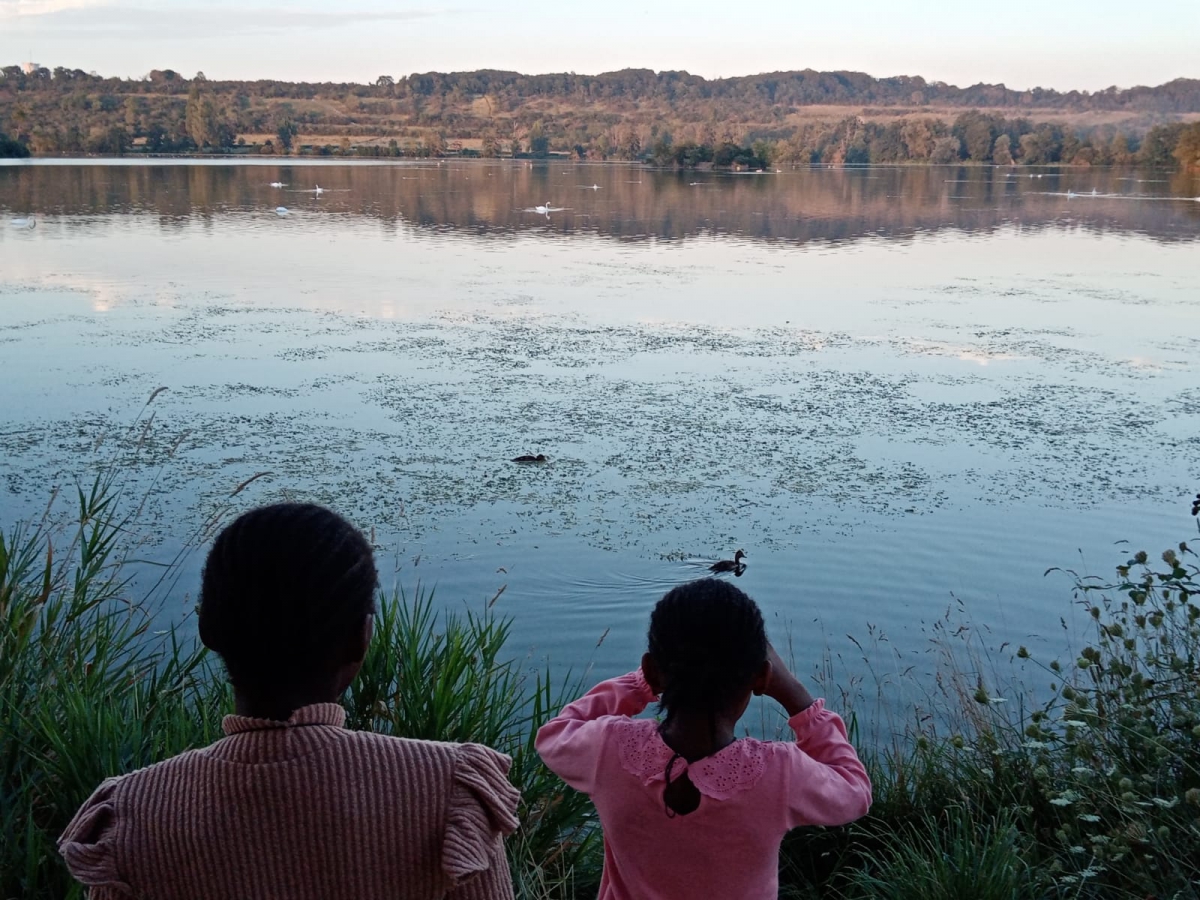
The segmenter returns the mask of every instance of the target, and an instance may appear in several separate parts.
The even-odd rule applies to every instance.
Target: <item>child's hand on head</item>
[[[808,708],[814,702],[812,696],[800,681],[791,672],[774,647],[768,642],[767,659],[770,669],[761,693],[779,702],[785,709],[790,717]]]

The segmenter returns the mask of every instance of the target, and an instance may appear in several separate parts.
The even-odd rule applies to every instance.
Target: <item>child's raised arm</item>
[[[871,785],[865,769],[848,739],[843,721],[838,715],[824,708],[824,700],[814,700],[799,680],[791,673],[773,648],[767,649],[772,671],[763,692],[782,704],[789,716],[789,723],[796,735],[796,744],[775,745],[788,756],[788,764],[781,769],[781,795],[788,797],[789,827],[804,825],[842,825],[866,815],[872,800]]]
[[[600,683],[581,698],[569,704],[555,717],[540,728],[535,739],[535,746],[546,765],[572,787],[585,792],[591,791],[600,755],[606,750],[607,742],[598,739],[604,716],[634,716],[657,698],[639,670]]]
[[[807,709],[790,718],[789,723],[796,735],[796,744],[782,744],[790,758],[783,788],[788,798],[789,827],[804,825],[843,825],[867,814],[872,801],[871,785],[866,770],[846,736],[845,724],[838,715],[824,708],[824,701],[818,699]]]

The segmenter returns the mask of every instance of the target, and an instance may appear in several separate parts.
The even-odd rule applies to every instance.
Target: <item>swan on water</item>
[[[520,211],[528,213],[534,213],[548,217],[550,213],[565,211],[571,209],[568,207],[553,207],[548,200],[544,205],[540,205],[532,207],[524,208]]]
[[[271,182],[269,186],[276,188],[281,188],[286,187],[289,185],[278,181],[274,181],[276,182]]]
[[[275,212],[278,216],[283,217],[289,215],[289,209],[284,206],[278,206],[275,208]]]
[[[338,192],[349,192],[351,189],[332,189],[322,188],[318,183],[314,188],[310,189],[293,190],[288,192],[294,193],[313,194],[318,197],[319,197],[325,193]]]
[[[10,223],[13,228],[22,229],[30,230],[36,227],[36,218],[32,215],[25,217],[20,217],[12,219]]]

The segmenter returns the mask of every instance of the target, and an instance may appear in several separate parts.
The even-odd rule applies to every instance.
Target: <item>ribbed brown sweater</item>
[[[518,793],[506,779],[510,758],[480,745],[414,741],[343,729],[346,714],[337,704],[317,704],[297,710],[287,723],[230,716],[224,720],[225,739],[102,784],[73,818],[58,844],[70,870],[96,900],[133,897],[154,900],[275,898],[291,900],[372,900],[378,898],[485,900],[513,897],[501,836],[515,831]]]

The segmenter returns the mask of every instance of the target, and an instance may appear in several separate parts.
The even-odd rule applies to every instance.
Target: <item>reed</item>
[[[99,477],[88,490],[78,490],[76,527],[65,531],[44,524],[14,527],[0,537],[0,787],[0,897],[77,897],[81,893],[65,874],[54,841],[79,804],[106,776],[135,769],[214,738],[222,700],[201,653],[170,630],[163,634],[151,634],[151,610],[129,600],[123,533],[129,521],[118,517],[112,483]]]

